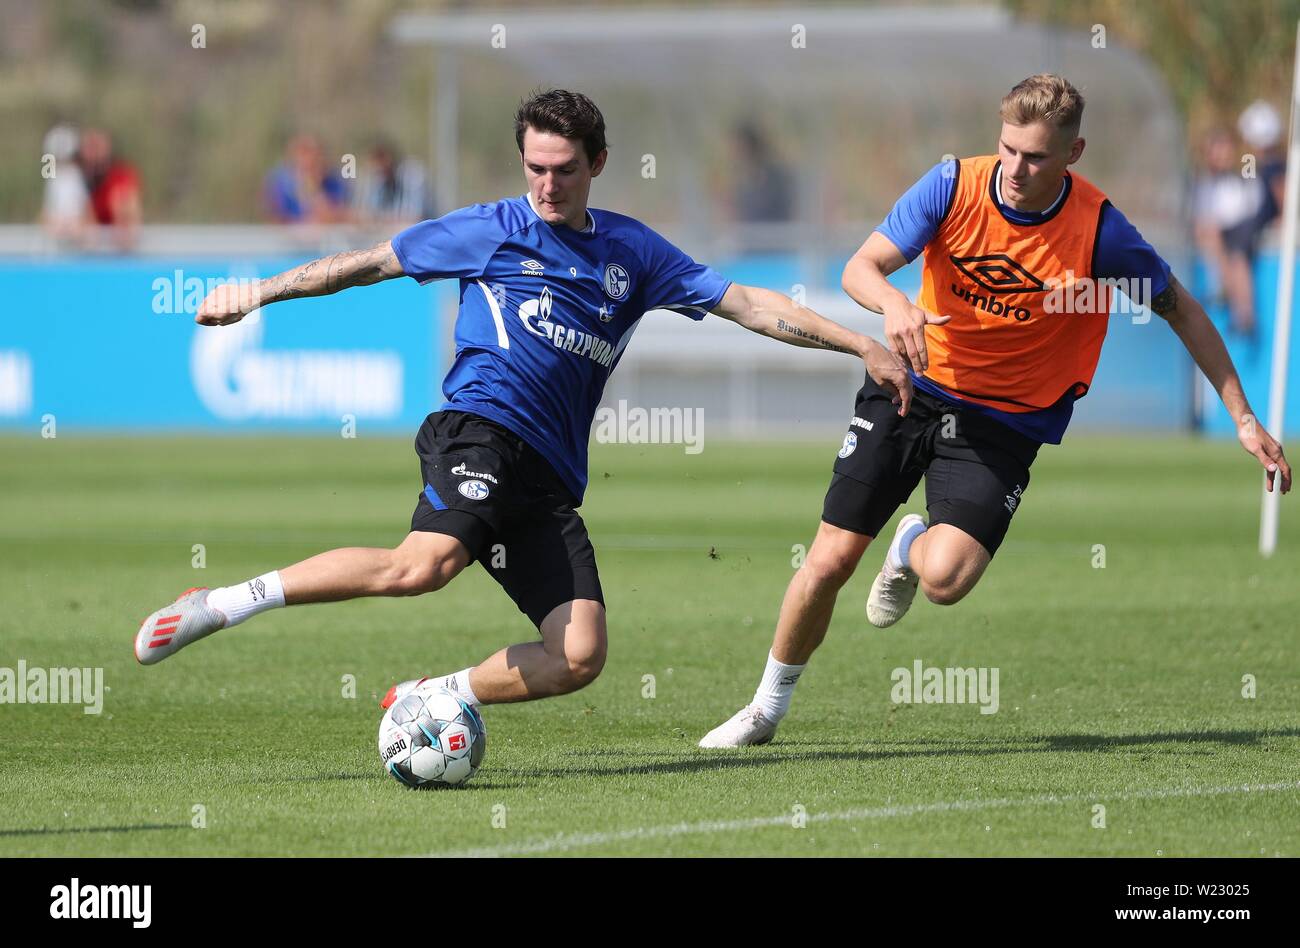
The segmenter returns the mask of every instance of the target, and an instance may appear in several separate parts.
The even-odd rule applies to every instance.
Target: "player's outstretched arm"
[[[924,329],[927,324],[941,325],[949,320],[951,316],[930,313],[915,305],[886,278],[908,262],[892,241],[879,232],[873,232],[846,265],[842,278],[842,289],[862,307],[885,316],[885,338],[891,348],[919,376],[928,369],[928,357]]]
[[[800,347],[825,349],[855,354],[863,360],[870,375],[880,386],[893,395],[900,415],[906,415],[912,399],[912,384],[905,367],[890,351],[869,337],[846,328],[793,301],[785,295],[766,289],[733,283],[712,312],[757,333]]]
[[[390,241],[384,241],[369,249],[343,252],[312,261],[264,280],[218,286],[204,299],[197,312],[196,321],[202,325],[219,326],[237,322],[250,312],[271,303],[295,298],[328,295],[353,286],[368,285],[405,275],[403,269],[394,252]]]
[[[1271,491],[1280,473],[1280,490],[1285,494],[1291,489],[1292,473],[1281,446],[1257,419],[1247,400],[1238,375],[1220,335],[1201,306],[1172,274],[1169,288],[1152,301],[1151,308],[1168,322],[1211,383],[1236,424],[1238,437],[1245,450],[1257,458],[1266,471],[1266,488]]]

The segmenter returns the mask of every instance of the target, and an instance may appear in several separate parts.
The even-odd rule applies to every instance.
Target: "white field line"
[[[1247,793],[1262,793],[1300,790],[1300,782],[1196,788],[1149,789],[1111,794],[1103,792],[1065,795],[1047,794],[1019,798],[943,801],[930,803],[897,805],[807,814],[808,824],[900,818],[917,815],[1067,804],[1200,797]],[[791,825],[793,813],[778,816],[731,820],[707,821],[635,828],[612,832],[568,833],[512,844],[424,854],[423,858],[473,858],[544,854],[621,842],[740,831]]]

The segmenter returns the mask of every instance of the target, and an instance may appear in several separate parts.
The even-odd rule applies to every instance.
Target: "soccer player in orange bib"
[[[838,592],[854,572],[867,547],[924,476],[928,521],[913,513],[902,517],[867,600],[867,618],[876,627],[889,627],[905,615],[919,586],[934,604],[956,604],[972,590],[1000,545],[1030,481],[1029,470],[1042,443],[1060,444],[1075,402],[1089,390],[1107,328],[1111,289],[1118,286],[1166,320],[1238,422],[1238,440],[1264,467],[1267,488],[1290,491],[1291,471],[1278,442],[1257,422],[1221,338],[1206,314],[1153,249],[1095,185],[1068,170],[1083,154],[1085,142],[1079,135],[1084,102],[1078,91],[1061,76],[1043,74],[1024,79],[1002,100],[998,154],[938,164],[908,191],[847,264],[841,283],[859,305],[884,315],[886,341],[910,366],[916,396],[906,414],[869,377],[859,393],[848,433],[838,455],[816,539],[786,591],[768,661],[753,701],[703,738],[701,747],[730,747],[768,743],[788,710],[795,685],[828,628]],[[923,283],[916,305],[890,284],[886,277],[924,251]]]

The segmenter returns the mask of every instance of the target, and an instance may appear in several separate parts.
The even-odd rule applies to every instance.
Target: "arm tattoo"
[[[403,271],[388,240],[369,249],[337,253],[327,258],[317,259],[268,279],[261,286],[261,304],[297,298],[332,294],[352,286],[368,285],[402,275]]]
[[[810,345],[838,352],[849,352],[850,350],[834,344],[820,336],[787,322],[782,318],[777,318],[777,330],[799,339],[805,340]]]
[[[1155,296],[1151,302],[1151,309],[1157,314],[1163,317],[1168,315],[1176,309],[1177,303],[1177,280],[1171,275],[1170,284],[1165,290]]]

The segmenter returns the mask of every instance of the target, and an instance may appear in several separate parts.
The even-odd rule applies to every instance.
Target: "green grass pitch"
[[[587,690],[555,700],[484,709],[490,744],[482,771],[460,790],[409,792],[385,774],[377,761],[377,699],[393,681],[466,667],[501,646],[536,634],[477,566],[433,596],[294,608],[262,616],[148,669],[135,665],[129,643],[142,617],[190,586],[230,583],[338,545],[394,545],[404,534],[419,485],[410,438],[102,438],[61,431],[57,439],[0,438],[0,667],[103,667],[107,693],[99,716],[67,704],[0,704],[0,855],[434,855],[451,853],[581,855],[1300,855],[1300,686],[1296,673],[1300,559],[1296,498],[1284,498],[1282,550],[1269,562],[1256,555],[1259,471],[1235,445],[1191,440],[1075,437],[1042,451],[1008,541],[968,600],[947,609],[920,600],[902,623],[884,632],[867,625],[862,607],[884,546],[877,543],[842,596],[827,642],[812,661],[774,744],[735,752],[701,751],[695,741],[751,697],[798,544],[811,542],[838,439],[809,444],[709,443],[697,457],[670,446],[595,446],[586,514],[610,608],[611,653],[602,677]],[[998,667],[1001,707],[986,716],[973,704],[893,704],[890,671],[922,659],[926,666]],[[203,544],[206,568],[193,568],[194,545]],[[355,676],[356,698],[344,697],[345,676]]]

